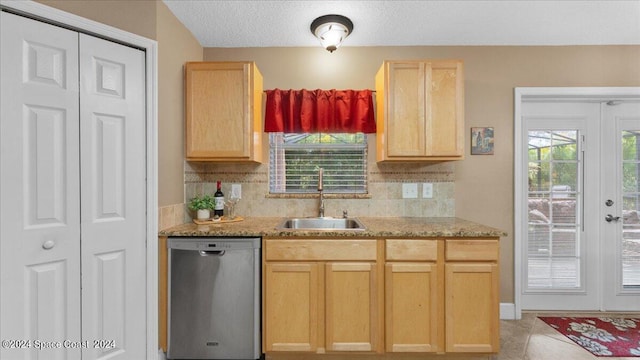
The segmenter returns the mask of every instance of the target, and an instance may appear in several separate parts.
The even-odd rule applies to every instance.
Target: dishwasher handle
[[[225,254],[225,250],[210,250],[212,251],[204,250],[199,250],[199,254],[202,256],[222,256]]]

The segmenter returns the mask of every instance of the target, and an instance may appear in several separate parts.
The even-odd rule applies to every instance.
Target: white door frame
[[[146,316],[147,340],[146,348],[147,359],[157,359],[158,353],[158,307],[157,303],[158,285],[157,271],[158,267],[157,258],[157,218],[157,163],[157,89],[158,45],[156,41],[75,15],[31,1],[22,1],[0,0],[0,6],[20,14],[57,25],[136,47],[145,51],[146,77],[145,91],[146,95],[146,151],[147,197],[146,210],[147,215],[146,242],[146,282],[147,312]]]
[[[523,100],[540,99],[561,99],[565,100],[569,99],[581,101],[600,101],[634,99],[640,99],[640,87],[516,87],[514,94],[514,292],[515,310],[514,319],[520,319],[522,310],[521,306],[522,278],[522,259],[521,255],[523,239],[527,237],[527,212],[523,211],[524,197],[527,182],[523,175],[523,165],[521,161],[523,155],[523,146],[524,138],[522,133],[521,112]]]

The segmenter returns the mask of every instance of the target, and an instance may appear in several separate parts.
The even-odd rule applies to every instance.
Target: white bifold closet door
[[[136,49],[2,11],[1,38],[0,171],[0,338],[5,341],[0,349],[1,359],[142,359],[146,357],[146,264],[145,260],[146,196],[145,152],[144,53]]]

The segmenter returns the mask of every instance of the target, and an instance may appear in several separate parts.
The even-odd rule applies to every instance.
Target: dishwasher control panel
[[[212,250],[230,250],[251,249],[260,248],[260,238],[184,238],[170,237],[166,247],[173,249],[190,250],[203,250],[207,251]]]
[[[233,246],[229,243],[221,242],[219,243],[208,243],[203,246],[204,248],[211,249],[231,249],[232,247]]]

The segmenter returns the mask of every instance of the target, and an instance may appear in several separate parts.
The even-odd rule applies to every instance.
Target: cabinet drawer
[[[265,240],[264,253],[266,261],[291,260],[317,260],[321,261],[326,260],[368,260],[375,261],[377,257],[377,240],[369,240],[313,239],[287,240],[273,240]]]
[[[486,239],[488,240],[446,240],[446,250],[445,255],[447,261],[473,261],[477,260],[488,261],[497,261],[499,257],[499,244],[498,240]]]
[[[399,239],[390,239],[386,241],[386,260],[399,260],[422,261],[436,261],[438,253],[438,240]]]

